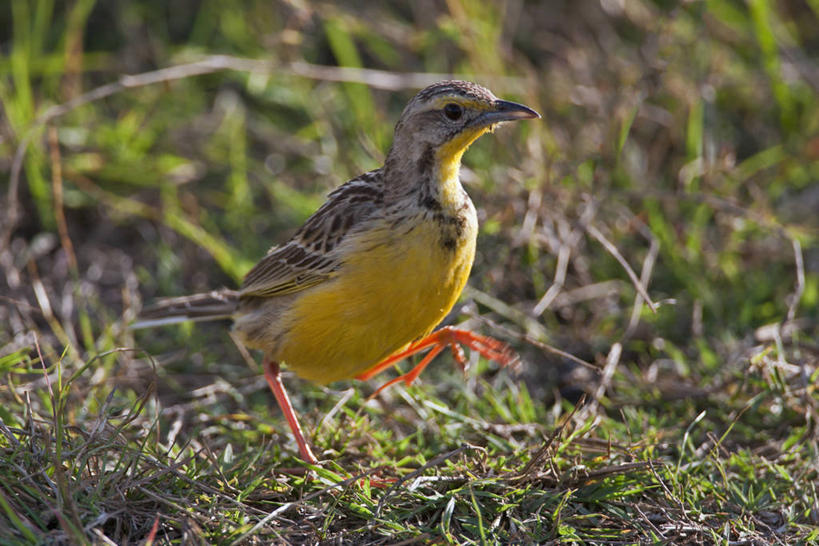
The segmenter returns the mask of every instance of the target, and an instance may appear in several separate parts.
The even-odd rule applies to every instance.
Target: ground
[[[0,374],[0,543],[491,543],[530,542],[791,544],[819,541],[817,406],[819,402],[819,7],[815,1],[609,1],[488,3],[470,0],[356,3],[185,0],[169,8],[157,0],[123,3],[13,0],[0,8]],[[240,352],[223,322],[134,331],[127,328],[143,304],[158,298],[235,285],[268,247],[287,239],[332,188],[383,161],[399,111],[418,88],[453,74],[485,84],[500,96],[535,107],[544,119],[501,128],[468,151],[461,178],[479,210],[481,225],[475,269],[461,301],[445,321],[505,340],[522,356],[518,369],[502,369],[473,355],[465,375],[443,355],[410,388],[398,385],[368,399],[393,371],[370,381],[316,386],[286,374],[285,380],[321,463],[305,467],[260,372],[259,355]]]

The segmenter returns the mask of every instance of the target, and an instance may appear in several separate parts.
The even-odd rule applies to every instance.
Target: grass
[[[0,189],[4,190],[0,235],[0,540],[5,543],[508,543],[513,542],[810,543],[819,541],[817,410],[819,315],[819,106],[817,5],[767,1],[581,3],[500,5],[458,0],[445,5],[245,2],[240,9],[213,1],[191,2],[173,11],[147,0],[116,10],[107,3],[14,0],[0,10]],[[395,386],[369,401],[380,380],[315,386],[288,375],[286,381],[322,464],[303,466],[257,365],[234,347],[223,324],[185,325],[141,333],[127,329],[144,300],[234,285],[269,246],[286,239],[336,185],[381,163],[400,110],[416,89],[440,73],[458,73],[539,110],[545,120],[502,129],[467,152],[462,178],[481,214],[479,251],[469,288],[448,320],[508,340],[522,356],[521,370],[501,370],[474,357],[465,377],[442,356],[412,387]],[[640,295],[628,268],[648,291]]]

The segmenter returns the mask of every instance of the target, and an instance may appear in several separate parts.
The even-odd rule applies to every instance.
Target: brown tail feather
[[[230,290],[221,290],[207,293],[164,299],[158,301],[152,305],[143,309],[139,316],[138,321],[131,326],[132,329],[144,328],[187,321],[205,321],[231,318],[236,310],[238,303],[238,292]]]

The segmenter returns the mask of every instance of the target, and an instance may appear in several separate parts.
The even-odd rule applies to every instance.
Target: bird
[[[416,94],[405,107],[395,127],[393,141],[382,166],[352,179],[332,191],[324,202],[285,243],[275,246],[247,273],[239,290],[222,289],[196,295],[163,299],[143,310],[133,328],[152,327],[175,322],[232,319],[234,336],[246,347],[262,351],[264,375],[289,425],[303,461],[317,464],[280,377],[281,362],[301,378],[323,384],[354,378],[367,380],[409,355],[429,351],[411,371],[385,383],[376,393],[400,380],[409,385],[439,352],[449,347],[457,363],[466,367],[461,344],[505,366],[518,358],[508,345],[492,338],[452,327],[436,328],[455,305],[467,281],[475,257],[478,221],[475,207],[458,179],[463,154],[475,140],[504,122],[540,118],[538,112],[524,105],[500,99],[485,87],[469,81],[449,80],[432,84]]]

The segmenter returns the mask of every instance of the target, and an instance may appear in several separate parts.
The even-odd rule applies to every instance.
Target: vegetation
[[[819,360],[819,3],[766,0],[517,2],[294,2],[189,0],[181,3],[12,0],[0,5],[0,191],[0,543],[481,543],[508,542],[809,543],[819,541],[818,449]],[[233,344],[223,323],[133,332],[127,328],[144,301],[233,285],[270,246],[287,238],[335,186],[381,163],[401,108],[419,87],[450,74],[472,79],[542,112],[544,120],[500,129],[467,152],[462,178],[482,217],[478,259],[462,302],[448,320],[509,341],[522,356],[520,370],[502,370],[474,357],[466,377],[443,355],[412,387],[396,386],[369,400],[380,381],[319,386],[285,377],[322,465],[302,466],[256,361]]]

